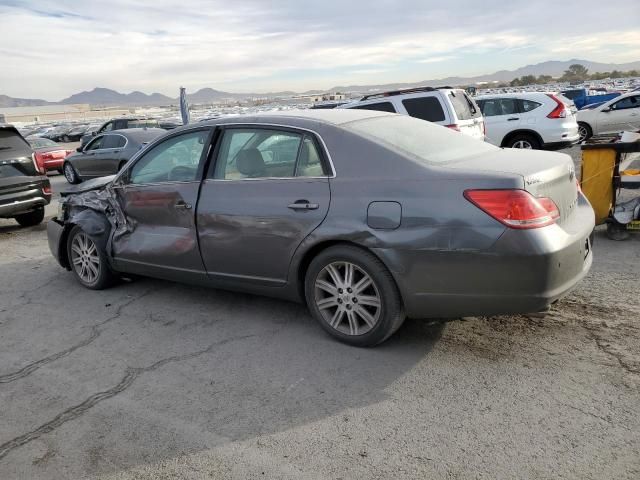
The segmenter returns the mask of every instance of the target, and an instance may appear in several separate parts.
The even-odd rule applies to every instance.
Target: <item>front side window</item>
[[[88,144],[85,150],[86,151],[93,151],[98,150],[103,148],[103,144],[105,140],[105,136],[98,136]]]
[[[434,122],[445,121],[445,116],[444,111],[438,98],[431,96],[427,97],[422,97],[402,100],[402,102],[409,116],[423,120]]]
[[[155,183],[177,181],[196,181],[198,168],[209,134],[209,130],[201,130],[172,137],[155,146],[140,158],[132,167],[129,176],[129,183],[136,184]]]
[[[611,110],[622,110],[632,108],[636,108],[640,106],[640,96],[632,96],[621,100],[611,105]]]
[[[396,113],[396,110],[391,102],[380,102],[378,103],[374,103],[356,106],[351,108],[357,109],[368,110],[379,111],[391,113]]]
[[[221,142],[215,168],[214,177],[218,179],[233,180],[239,180],[249,178],[289,178],[299,176],[324,176],[321,157],[314,141],[311,137],[300,133],[267,129],[235,128],[226,130]]]

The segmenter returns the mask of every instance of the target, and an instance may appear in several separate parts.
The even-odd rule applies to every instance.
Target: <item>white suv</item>
[[[392,91],[365,96],[358,101],[339,106],[338,108],[351,108],[382,111],[407,115],[442,125],[477,139],[484,140],[484,120],[477,104],[461,89],[420,87],[411,89]]]
[[[484,95],[475,98],[485,118],[486,132],[486,141],[501,147],[535,149],[564,147],[574,144],[579,140],[578,127],[575,115],[575,108],[572,102],[558,94],[533,92],[523,92],[519,93]]]
[[[587,106],[578,112],[577,117],[580,130],[580,140],[583,141],[589,138],[593,135],[608,134],[616,134],[623,131],[633,131],[640,128],[640,92],[631,92],[615,98],[600,105],[591,107]]]

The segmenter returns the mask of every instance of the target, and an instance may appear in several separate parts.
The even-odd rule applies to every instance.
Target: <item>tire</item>
[[[45,213],[44,207],[38,207],[36,210],[23,214],[15,216],[15,220],[22,226],[25,227],[29,227],[34,226],[39,224],[43,221]]]
[[[66,143],[69,143],[70,142],[70,138],[66,135],[62,137],[62,141]]]
[[[64,175],[64,171],[63,168],[59,168],[55,170],[59,173],[57,174]]]
[[[587,140],[593,136],[593,131],[591,127],[587,124],[583,122],[578,122],[578,132],[580,136],[579,141],[581,143]]]
[[[99,246],[97,241],[78,226],[74,226],[68,236],[67,247],[68,260],[73,273],[80,284],[89,289],[100,290],[107,288],[115,283],[117,278],[116,274],[112,271],[105,253]]]
[[[76,184],[80,183],[80,179],[74,167],[68,162],[66,162],[63,166],[63,173],[68,183],[72,184]]]
[[[388,270],[380,260],[371,253],[354,246],[340,245],[328,248],[320,253],[311,261],[305,276],[305,296],[309,310],[325,331],[341,342],[358,347],[371,347],[381,343],[391,336],[404,322],[405,316],[400,295],[396,283]]]
[[[509,148],[534,149],[540,149],[541,147],[539,140],[535,136],[527,134],[517,134],[511,138],[507,141],[505,146]]]

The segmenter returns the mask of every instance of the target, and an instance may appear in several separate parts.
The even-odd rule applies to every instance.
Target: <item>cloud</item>
[[[358,82],[418,81],[429,78],[485,73],[546,59],[587,58],[591,60],[611,62],[640,59],[640,45],[634,12],[640,13],[637,0],[609,0],[608,9],[628,12],[616,18],[616,31],[607,31],[592,10],[599,8],[597,0],[584,0],[579,9],[558,2],[515,0],[460,1],[455,8],[435,1],[413,0],[325,0],[321,7],[312,1],[263,0],[184,0],[178,4],[167,0],[120,0],[81,2],[69,0],[0,0],[3,38],[12,39],[1,46],[0,61],[11,68],[0,68],[1,94],[57,100],[72,93],[99,85],[120,90],[157,91],[175,96],[178,84],[192,90],[206,86],[234,91],[302,90]],[[557,18],[571,18],[560,27],[539,12],[549,7]],[[513,13],[521,20],[514,28]]]

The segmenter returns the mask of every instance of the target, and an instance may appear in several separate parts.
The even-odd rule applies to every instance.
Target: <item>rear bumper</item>
[[[555,150],[569,147],[577,143],[578,141],[578,137],[577,139],[570,141],[561,141],[557,142],[545,143],[543,146],[543,148],[551,150]]]
[[[507,229],[490,250],[482,251],[433,251],[417,250],[397,252],[382,249],[375,251],[390,268],[402,295],[407,316],[415,318],[454,318],[467,316],[533,313],[545,310],[548,306],[568,293],[584,278],[592,264],[591,237],[595,224],[593,211],[582,195],[578,207],[566,225],[555,225],[533,230],[519,230]]]
[[[45,194],[43,189],[50,185],[48,178],[44,177],[33,177],[40,179],[29,183],[27,182],[14,185],[6,184],[0,192],[0,218],[11,218],[17,215],[30,212],[37,208],[45,206],[50,203],[51,197],[51,193]],[[32,178],[30,177],[21,177],[24,178]]]

